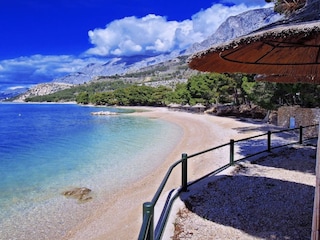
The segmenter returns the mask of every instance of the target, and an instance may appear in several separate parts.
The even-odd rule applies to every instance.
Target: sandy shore
[[[101,207],[93,211],[92,217],[83,220],[83,222],[70,231],[64,239],[75,239],[79,240],[86,239],[122,239],[137,239],[142,221],[142,204],[152,199],[167,170],[170,165],[180,159],[182,153],[192,154],[216,146],[226,143],[232,138],[237,139],[255,135],[262,129],[266,131],[261,124],[245,122],[230,118],[217,117],[204,114],[195,114],[184,112],[171,111],[166,108],[136,108],[136,110],[147,110],[134,113],[135,115],[165,120],[179,125],[183,130],[183,134],[179,142],[172,152],[168,153],[161,166],[138,182],[132,183],[131,186],[117,193]],[[208,164],[200,164],[191,161],[189,175],[191,177],[208,168]],[[180,181],[180,172],[174,175],[170,188],[175,188],[179,186],[175,184]],[[219,165],[218,160],[215,164]],[[210,166],[211,169],[216,166]]]

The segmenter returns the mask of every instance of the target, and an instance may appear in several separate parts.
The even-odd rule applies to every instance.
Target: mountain
[[[128,72],[137,71],[142,68],[160,63],[166,61],[170,60],[180,55],[180,52],[173,52],[169,54],[163,54],[156,56],[144,56],[142,55],[126,57],[121,57],[109,59],[104,63],[100,64],[96,63],[92,63],[88,65],[79,71],[66,76],[54,79],[53,82],[67,83],[72,84],[80,84],[91,81],[94,78],[100,76],[106,76],[119,75],[124,74]]]
[[[40,96],[46,95],[63,90],[71,87],[75,85],[71,84],[65,83],[56,83],[53,82],[49,83],[44,83],[38,84],[22,94],[18,95],[20,96],[15,96],[14,101],[17,102],[24,102],[25,99],[29,97]]]
[[[280,19],[281,17],[280,15],[274,12],[273,8],[263,8],[261,9],[256,9],[245,12],[240,14],[236,16],[232,16],[226,19],[226,21],[221,24],[214,34],[213,34],[207,39],[200,43],[194,43],[191,47],[187,49],[186,53],[191,54],[199,51],[204,50],[214,45],[223,43],[240,36],[245,35],[260,28],[272,23]]]
[[[145,72],[147,67],[155,66],[153,68],[158,68],[163,63],[167,62],[166,67],[172,63],[176,64],[175,58],[184,56],[183,59],[195,52],[206,49],[215,44],[220,44],[242,35],[244,35],[276,21],[281,17],[278,14],[274,13],[273,8],[263,8],[249,11],[240,14],[236,16],[229,17],[226,21],[222,23],[218,29],[207,39],[200,43],[196,43],[187,49],[182,50],[156,56],[142,56],[120,57],[108,59],[103,64],[91,63],[79,71],[53,80],[52,83],[77,84],[83,84],[94,80],[101,79],[112,81],[113,78],[109,78],[107,77],[117,75],[126,77],[125,75],[129,73],[134,73]],[[57,88],[48,88],[45,83],[39,86],[34,86],[38,90],[34,91],[31,88],[32,94],[43,92],[49,92],[47,91],[40,91],[38,88],[45,87],[52,90]],[[170,74],[164,77],[165,73],[162,73],[162,79],[168,80],[168,78],[173,77]],[[141,80],[135,78],[135,82],[140,81],[145,82],[146,78],[142,76]],[[179,64],[183,64],[182,68],[186,67],[186,63],[179,60]],[[183,79],[187,75],[180,77]],[[20,100],[24,98],[23,95]]]
[[[0,93],[0,100],[3,99],[3,100],[10,99],[20,94],[22,94],[29,90],[28,88],[23,87],[20,87],[16,88],[12,88],[14,89],[10,88],[5,90],[1,90]]]
[[[128,70],[125,74],[113,76],[106,76],[96,77],[90,82],[113,81],[116,79],[124,82],[142,84],[150,86],[157,86],[162,85],[172,87],[174,87],[177,83],[186,82],[188,78],[197,73],[198,71],[189,68],[186,62],[187,56],[179,56],[166,61],[165,61],[145,67],[141,68]]]

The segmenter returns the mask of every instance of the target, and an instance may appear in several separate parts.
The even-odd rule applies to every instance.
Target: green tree
[[[278,104],[277,103],[275,99],[276,83],[268,82],[255,82],[254,86],[250,95],[250,97],[253,101],[256,104],[266,109],[271,110],[276,108]]]
[[[175,103],[184,104],[189,103],[191,96],[190,98],[190,93],[187,89],[187,84],[185,83],[178,83],[175,88],[174,91],[168,93],[167,98],[168,103]]]
[[[151,98],[152,98],[153,105],[158,106],[164,106],[169,103],[167,99],[169,94],[172,90],[169,88],[164,86],[160,86],[155,89],[155,90],[152,94]]]
[[[121,89],[117,89],[114,91],[114,95],[118,106],[119,105],[124,106],[129,105],[128,92],[127,88],[119,88]]]
[[[236,84],[235,80],[231,78],[224,74],[212,73],[207,73],[209,74],[196,75],[190,78],[187,83],[187,89],[190,93],[191,98],[190,101],[191,104],[198,102],[204,103],[207,106],[213,103],[225,103],[233,101],[233,97],[234,91]]]
[[[132,105],[150,105],[151,97],[153,89],[150,88],[152,87],[142,86],[137,86],[133,85],[126,90],[128,90],[128,94],[129,104]]]
[[[108,91],[106,92],[99,92],[91,95],[90,97],[90,101],[92,104],[99,105],[112,105],[116,104],[114,93],[112,91]]]
[[[254,100],[254,98],[253,93],[255,88],[257,84],[257,82],[256,81],[252,79],[247,77],[248,76],[244,76],[242,79],[241,89],[243,90],[244,96],[244,101],[245,103],[249,103],[250,101]]]
[[[76,102],[79,104],[88,104],[89,102],[89,96],[88,92],[81,92],[77,95],[76,99]]]
[[[320,85],[309,84],[303,83],[277,83],[277,85],[275,93],[275,99],[278,99],[279,105],[299,105],[303,107],[319,107],[320,87]]]

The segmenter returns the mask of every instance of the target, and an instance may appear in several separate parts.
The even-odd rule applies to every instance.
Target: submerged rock
[[[69,198],[73,198],[78,200],[81,203],[86,202],[92,199],[92,196],[89,196],[90,192],[91,194],[91,189],[84,187],[80,187],[82,188],[74,188],[70,190],[65,191],[61,194]]]

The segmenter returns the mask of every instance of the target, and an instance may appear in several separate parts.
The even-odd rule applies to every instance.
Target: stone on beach
[[[86,202],[92,199],[92,196],[89,196],[91,189],[84,187],[80,187],[82,188],[77,187],[70,190],[64,191],[62,194],[67,197],[71,198],[75,198],[76,199],[81,203]]]

